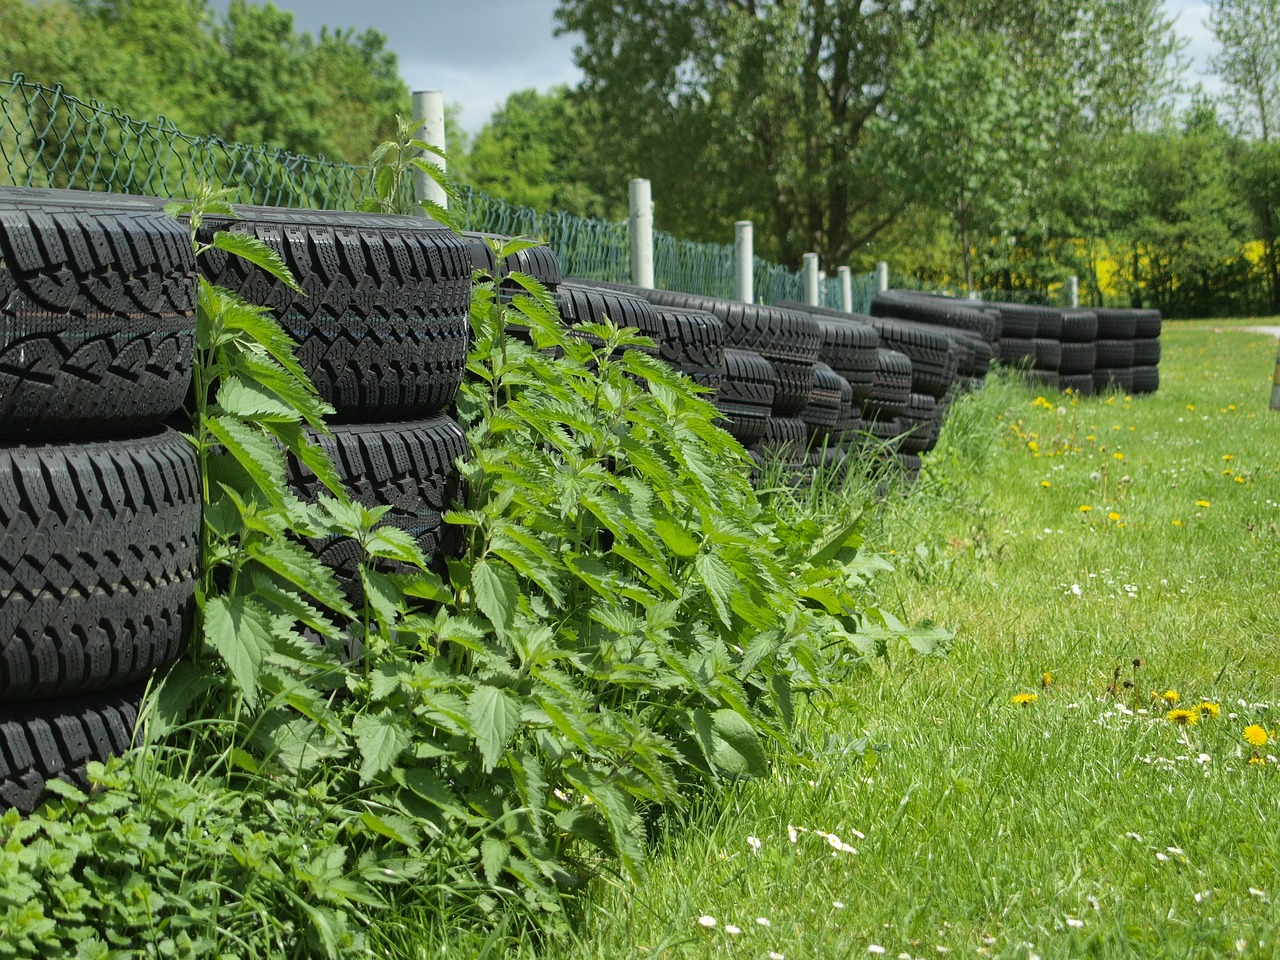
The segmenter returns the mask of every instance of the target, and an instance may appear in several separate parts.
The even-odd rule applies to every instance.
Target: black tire
[[[807,454],[809,431],[804,421],[798,418],[774,416],[769,420],[765,435],[757,444],[768,460],[793,465],[804,465]]]
[[[908,452],[901,451],[896,454],[896,465],[902,479],[908,487],[914,486],[918,481],[923,465],[921,456]]]
[[[267,307],[298,342],[297,357],[323,397],[336,408],[333,423],[417,419],[445,409],[453,402],[464,372],[470,335],[471,258],[467,245],[444,226],[423,218],[244,206],[235,208],[240,218],[205,217],[197,238],[209,243],[216,231],[225,230],[255,236],[281,256],[303,290],[302,296],[247,261],[213,249],[201,257],[200,269],[212,282],[235,291],[249,301]]]
[[[194,256],[187,230],[152,203],[81,191],[0,188],[0,438],[87,438],[144,432],[180,410],[189,388],[194,355],[197,284]]]
[[[989,344],[996,342],[1001,335],[1001,320],[972,305],[972,302],[942,297],[930,297],[903,291],[891,291],[878,293],[872,304],[871,315],[879,317],[913,320],[977,333]]]
[[[879,335],[872,327],[854,322],[819,316],[819,325],[823,338],[820,354],[821,359],[848,382],[851,388],[853,402],[859,403],[869,395],[874,384],[878,359]]]
[[[1145,339],[1134,339],[1133,344],[1133,363],[1134,367],[1155,366],[1159,364],[1161,357],[1161,341],[1155,337]]]
[[[1064,391],[1070,390],[1074,394],[1080,396],[1091,396],[1094,392],[1094,378],[1092,373],[1084,374],[1060,374],[1059,380],[1061,387]]]
[[[1104,368],[1100,367],[1093,372],[1094,393],[1106,393],[1119,391],[1127,393],[1133,390],[1133,367]]]
[[[911,395],[911,360],[906,354],[887,348],[879,348],[876,380],[871,394],[863,403],[863,416],[871,420],[885,420],[897,418],[906,410]]]
[[[930,395],[912,392],[906,412],[899,418],[902,436],[901,451],[918,454],[933,449],[937,442],[939,421],[936,416],[937,400]]]
[[[197,459],[191,443],[172,430],[131,439],[0,446],[0,598],[0,702],[67,696],[127,685],[176,659],[184,650],[193,622],[195,585],[201,562],[201,496]]]
[[[1134,338],[1137,324],[1137,315],[1139,311],[1128,309],[1099,309],[1095,311],[1097,319],[1097,340],[1125,340]]]
[[[1094,342],[1061,342],[1060,347],[1060,362],[1058,368],[1060,374],[1073,375],[1090,374],[1096,366],[1096,348]]]
[[[958,335],[968,340],[972,344],[973,354],[969,377],[980,379],[985,377],[995,353],[995,347],[977,335],[970,332],[960,332]],[[963,370],[958,370],[957,376],[963,375]]]
[[[1033,339],[1002,337],[997,346],[998,356],[1001,363],[1007,367],[1026,368],[1034,365],[1036,360],[1036,341]]]
[[[1127,368],[1133,366],[1134,354],[1134,340],[1099,340],[1095,341],[1096,363],[1096,368]]]
[[[725,346],[759,353],[773,364],[779,375],[779,388],[775,396],[773,414],[788,417],[798,414],[807,405],[813,382],[813,366],[819,359],[822,333],[815,319],[809,314],[791,310],[677,292],[582,280],[598,287],[626,292],[642,297],[658,307],[674,307],[708,312],[719,318],[725,325]]]
[[[1028,382],[1032,385],[1059,392],[1062,388],[1060,377],[1057,371],[1037,369],[1027,371]]]
[[[1035,361],[1034,365],[1036,369],[1047,371],[1057,371],[1061,362],[1062,348],[1060,341],[1053,339],[1038,338],[1033,341],[1035,349]]]
[[[1159,387],[1159,368],[1153,365],[1133,366],[1131,373],[1131,391],[1135,394],[1148,394],[1156,392]]]
[[[44,799],[46,784],[50,779],[62,779],[82,788],[87,787],[86,768],[90,761],[103,762],[128,750],[132,745],[144,684],[136,684],[131,687],[71,697],[25,703],[6,703],[0,707],[0,811],[16,809],[23,814],[31,814]]]
[[[430,563],[457,552],[457,529],[444,523],[441,514],[460,499],[461,479],[456,460],[466,455],[467,443],[461,427],[448,416],[440,415],[424,421],[361,425],[334,425],[331,436],[312,437],[332,460],[352,499],[368,507],[388,504],[391,508],[381,522],[408,532]],[[309,543],[320,559],[333,570],[349,595],[357,596],[359,552],[357,545],[349,539],[336,537]],[[308,468],[290,458],[287,481],[303,500],[313,501],[327,491]]]
[[[745,447],[750,447],[764,437],[769,420],[778,382],[776,372],[770,363],[758,354],[726,347],[723,352],[725,371],[714,402],[726,419],[719,424]]]
[[[502,263],[498,264],[493,250],[487,241],[494,240],[500,244],[512,238],[503,235],[474,232],[463,232],[461,236],[470,253],[473,268],[499,281],[499,288],[503,293],[510,294],[525,292],[524,287],[506,276],[512,272],[520,272],[536,278],[549,292],[554,292],[562,279],[559,261],[554,251],[548,246],[543,244],[518,251],[505,257]]]
[[[871,438],[881,444],[888,444],[890,448],[896,450],[900,443],[900,437],[902,433],[902,425],[899,418],[893,417],[884,419],[870,420],[866,421],[866,434]]]
[[[998,310],[1001,318],[1001,342],[1007,339],[1028,340],[1037,337],[1039,328],[1039,319],[1033,308],[1022,305],[999,302],[993,302],[989,304]]]
[[[1162,316],[1159,310],[1144,309],[1135,311],[1135,324],[1134,339],[1152,339],[1157,338],[1161,335],[1162,327]]]
[[[656,309],[661,331],[655,339],[658,345],[659,356],[675,369],[701,385],[716,391],[724,375],[724,325],[716,316],[702,311],[663,307]]]
[[[664,332],[664,326],[653,306],[645,299],[617,290],[600,288],[584,281],[566,280],[557,287],[556,298],[565,324],[611,322],[618,327],[633,327],[657,342]],[[603,343],[593,335],[585,338],[597,347]],[[645,351],[656,356],[658,351],[656,347]]]
[[[815,382],[809,403],[799,417],[806,423],[812,438],[824,437],[838,430],[851,411],[851,389],[845,379],[832,371],[825,363],[818,363],[815,369]]]
[[[1071,308],[1061,311],[1062,321],[1060,338],[1063,342],[1080,343],[1094,341],[1097,337],[1098,322],[1096,313],[1091,311]]]

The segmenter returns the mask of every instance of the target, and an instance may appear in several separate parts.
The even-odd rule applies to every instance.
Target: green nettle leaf
[[[510,857],[510,846],[506,840],[495,837],[486,837],[481,844],[482,865],[487,880],[492,884],[496,883]]]
[[[695,556],[700,548],[700,542],[683,527],[664,519],[657,519],[654,524],[655,531],[670,550],[678,557],[687,558]]]
[[[721,621],[727,626],[732,626],[731,601],[738,587],[738,583],[733,573],[723,561],[711,554],[700,554],[694,562],[700,580],[706,589]]]
[[[217,652],[227,665],[237,686],[249,703],[257,701],[258,677],[263,660],[274,648],[270,614],[255,601],[246,597],[216,596],[206,600],[204,611],[204,639],[207,645]]]
[[[481,560],[472,567],[471,582],[476,604],[493,625],[499,639],[503,639],[514,620],[520,593],[518,581],[513,571],[504,563],[487,560]]]
[[[303,293],[288,267],[278,254],[259,239],[240,232],[220,231],[214,235],[213,246],[219,249],[249,261],[283,282],[297,293]]]
[[[768,773],[768,764],[756,731],[748,721],[733,710],[721,709],[711,714],[711,722],[714,739],[714,761],[723,772],[739,775],[760,776]]]
[[[396,717],[388,711],[375,715],[361,714],[352,722],[352,731],[362,762],[360,770],[361,781],[367,783],[375,779],[391,767],[408,742]]]
[[[518,726],[520,714],[519,704],[505,690],[486,685],[479,685],[474,691],[467,702],[467,716],[472,726],[474,737],[480,750],[485,772],[492,771],[496,766],[506,745]]]
[[[296,408],[283,400],[274,392],[260,384],[230,374],[221,380],[216,397],[216,403],[222,412],[247,420],[281,420],[287,422],[296,421],[299,417]]]
[[[283,459],[280,451],[263,433],[233,417],[225,416],[205,416],[206,429],[246,473],[255,486],[277,507],[283,508],[289,496],[286,486]]]

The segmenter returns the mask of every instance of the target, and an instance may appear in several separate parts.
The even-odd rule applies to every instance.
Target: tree
[[[974,252],[977,245],[1020,221],[1029,188],[1045,163],[1054,113],[1050,90],[1028,82],[1026,75],[1015,68],[1015,59],[1001,35],[948,34],[924,50],[913,51],[901,65],[898,80],[885,102],[883,170],[902,193],[948,214],[958,241],[966,291],[974,291]],[[954,103],[954,91],[965,91],[963,104]]]
[[[1242,150],[1238,155],[1242,163],[1241,182],[1250,189],[1249,201],[1263,243],[1272,310],[1280,310],[1280,195],[1273,187],[1280,180],[1279,155],[1272,147],[1280,120],[1280,0],[1211,0],[1208,24],[1220,46],[1210,64],[1227,85],[1224,99],[1234,114],[1238,131],[1257,141],[1259,148]]]
[[[970,36],[999,37],[1007,53],[1006,66],[1026,89],[1071,87],[1088,46],[1108,28],[1122,35],[1133,23],[1119,0],[1029,0],[1016,4],[995,0],[735,0],[561,0],[556,14],[562,27],[584,35],[575,59],[584,72],[582,95],[593,104],[601,123],[600,141],[610,145],[607,168],[614,177],[648,176],[653,182],[661,225],[700,239],[724,239],[730,222],[743,216],[756,220],[760,252],[795,264],[804,251],[817,250],[832,264],[869,255],[868,243],[902,215],[909,197],[874,164],[877,122],[891,116],[887,103],[904,78],[904,66],[942,41]],[[933,115],[972,107],[967,89],[934,87]]]
[[[591,139],[582,120],[581,108],[564,85],[543,94],[531,89],[511,94],[477,135],[464,164],[470,183],[479,189],[518,205],[585,216],[604,217],[619,210],[608,210],[602,197],[584,182],[584,164],[589,161]]]

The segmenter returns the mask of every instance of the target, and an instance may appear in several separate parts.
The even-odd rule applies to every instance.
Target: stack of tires
[[[1001,313],[1003,328],[997,351],[1001,362],[1007,366],[1025,371],[1030,381],[1055,390],[1070,390],[1076,394],[1087,395],[1093,392],[1093,372],[1096,362],[1095,340],[1097,328],[1096,315],[1090,311],[994,302],[989,304]]]
[[[313,437],[333,461],[352,498],[366,506],[391,505],[382,522],[407,530],[430,561],[454,549],[442,512],[458,497],[460,482],[457,460],[466,453],[465,434],[449,413],[463,377],[469,345],[472,255],[467,243],[439,223],[416,217],[244,206],[236,208],[237,218],[204,217],[197,238],[207,243],[220,230],[257,237],[280,256],[304,291],[300,294],[246,260],[212,249],[202,256],[198,269],[211,281],[267,308],[297,342],[299,363],[335,412],[328,420],[331,435]],[[353,541],[338,537],[311,544],[319,557],[333,569],[350,596],[358,593],[358,548]],[[325,488],[305,464],[290,462],[288,480],[301,499],[312,500]]]
[[[1098,309],[1097,367],[1094,373],[1095,391],[1115,390],[1137,393],[1153,393],[1159,388],[1160,337],[1162,321],[1160,311],[1136,309]]]
[[[182,655],[192,623],[201,547],[201,499],[197,460],[189,441],[162,424],[180,409],[190,385],[195,342],[196,270],[187,231],[151,204],[111,196],[52,190],[0,189],[0,617],[0,809],[34,810],[53,777],[83,784],[86,766],[129,748],[143,690],[154,673]]]
[[[872,304],[871,315],[878,318],[907,320],[928,325],[950,338],[957,348],[956,391],[976,389],[982,385],[1001,336],[1001,318],[999,312],[974,302],[907,291],[891,290],[878,293]]]

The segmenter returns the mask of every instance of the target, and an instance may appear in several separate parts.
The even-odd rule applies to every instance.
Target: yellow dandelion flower
[[[1269,740],[1268,732],[1260,725],[1254,724],[1245,728],[1243,732],[1243,737],[1246,742],[1255,747],[1261,747],[1267,744]]]
[[[1044,480],[1039,483],[1042,488],[1050,488],[1051,484],[1049,480]]]
[[[1053,685],[1055,679],[1051,672],[1047,671],[1043,671],[1041,678],[1042,687],[1047,688]]]
[[[1183,726],[1193,725],[1199,720],[1199,714],[1196,710],[1186,709],[1172,709],[1166,714],[1166,718],[1170,723]]]
[[[1220,716],[1220,705],[1216,703],[1206,701],[1202,701],[1198,706],[1201,715],[1206,717],[1217,718]]]
[[[1180,697],[1177,691],[1172,689],[1166,689],[1160,696],[1167,704],[1172,705],[1177,703]]]
[[[1230,461],[1234,459],[1234,455],[1226,454],[1221,457],[1225,461]]]
[[[1193,411],[1196,409],[1195,408],[1194,404],[1187,404],[1185,408],[1189,411]]]
[[[1265,765],[1266,759],[1260,756],[1256,756],[1249,757],[1248,763],[1252,765]]]
[[[1203,499],[1201,499],[1196,501],[1196,507],[1206,508],[1211,506],[1211,502]]]
[[[1122,460],[1126,457],[1122,452],[1116,451],[1118,452],[1113,453],[1113,458],[1117,460]]]
[[[1034,693],[1019,693],[1012,697],[1012,703],[1023,706],[1030,704],[1038,699],[1038,695]]]
[[[1086,440],[1089,441],[1094,441],[1096,440],[1096,436],[1092,434],[1086,436]]]
[[[1034,440],[1030,440],[1027,444],[1028,450],[1032,452],[1037,452],[1039,448],[1038,443]]]
[[[1176,518],[1171,521],[1172,525],[1178,526],[1179,527],[1183,526],[1183,522],[1179,519]]]
[[[1241,484],[1247,482],[1243,476],[1238,475],[1234,477],[1234,482]]]
[[[1108,514],[1108,519],[1114,522],[1120,520],[1120,515],[1117,511],[1113,511]]]
[[[1229,404],[1227,409],[1234,412],[1237,408],[1235,404]]]
[[[1091,511],[1092,507],[1088,505],[1082,505],[1077,509],[1082,513],[1086,513]]]

